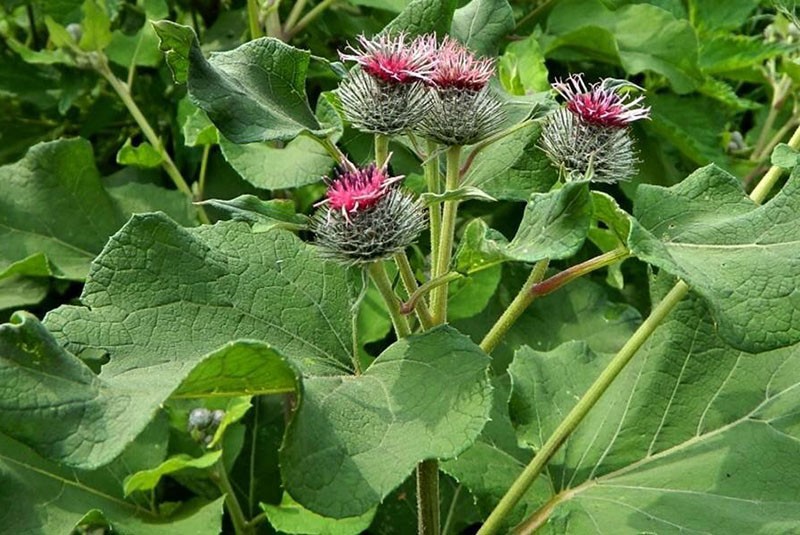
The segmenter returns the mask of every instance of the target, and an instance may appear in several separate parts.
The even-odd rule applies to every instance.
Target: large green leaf
[[[697,88],[702,82],[702,76],[698,66],[698,42],[694,30],[688,21],[675,18],[671,13],[658,7],[645,4],[626,5],[614,10],[608,8],[599,0],[565,0],[555,5],[547,20],[546,54],[550,57],[569,60],[587,58],[621,65],[630,75],[650,71],[666,76],[676,93],[687,93]]]
[[[0,473],[3,483],[0,487],[0,502],[3,531],[9,533],[71,533],[80,526],[97,527],[93,522],[100,522],[100,527],[108,521],[114,532],[126,535],[150,534],[159,535],[171,535],[177,533],[190,533],[200,535],[217,535],[221,527],[223,497],[210,503],[196,502],[184,504],[170,515],[156,515],[140,505],[123,498],[119,480],[105,469],[92,472],[78,471],[46,461],[20,443],[0,434]]]
[[[287,494],[283,495],[280,505],[261,504],[263,509],[271,525],[281,533],[309,535],[357,535],[364,532],[370,525],[375,515],[375,508],[359,516],[340,519],[324,517],[304,508]]]
[[[161,48],[167,55],[167,59],[178,82],[187,81],[191,101],[204,110],[223,135],[235,143],[247,143],[259,141],[288,141],[304,133],[325,136],[328,132],[320,126],[308,104],[305,91],[305,82],[310,56],[309,52],[297,49],[273,38],[263,38],[248,42],[231,51],[215,53],[206,61],[191,28],[164,20],[153,23],[161,41]]]
[[[99,173],[94,165],[94,157],[90,143],[80,138],[38,144],[32,147],[21,161],[0,168],[0,240],[4,244],[0,249],[0,277],[11,274],[14,264],[38,255],[44,267],[37,272],[26,271],[31,274],[41,275],[52,274],[66,279],[81,280],[85,277],[90,261],[98,254],[110,235],[120,228],[127,218],[103,187]]]
[[[514,18],[512,10],[507,0],[472,0],[467,4],[454,12],[450,34],[474,51],[482,55],[495,55],[503,38],[514,29]]]
[[[115,235],[93,265],[81,299],[83,306],[64,306],[48,314],[46,324],[75,352],[95,347],[107,351],[121,362],[128,358],[151,358],[155,361],[187,355],[205,354],[233,340],[244,338],[263,340],[288,357],[306,373],[341,373],[349,370],[351,360],[350,307],[345,274],[338,266],[322,262],[312,247],[303,243],[289,232],[278,230],[253,233],[246,223],[232,221],[185,230],[159,213],[135,217]]]
[[[403,482],[418,462],[427,459],[446,459],[454,457],[472,444],[488,419],[492,395],[487,372],[490,360],[473,342],[453,329],[445,326],[398,341],[381,354],[364,374],[356,377],[318,377],[306,379],[299,407],[288,429],[281,455],[286,490],[299,502],[310,510],[337,518],[360,515],[379,504],[391,491]]]
[[[533,192],[546,192],[558,179],[557,172],[543,152],[537,148],[541,128],[538,123],[524,128],[494,143],[477,155],[463,178],[463,185],[476,187],[498,199],[527,200]]]
[[[634,254],[644,260],[682,278],[699,294],[708,300],[722,337],[735,346],[748,351],[762,351],[796,343],[800,340],[800,294],[796,290],[800,281],[800,171],[795,170],[783,190],[763,206],[758,206],[746,196],[737,179],[715,166],[707,166],[695,172],[681,183],[673,187],[641,186],[637,193],[634,214],[640,223],[633,225],[629,244]]]
[[[158,354],[141,353],[123,358],[115,354],[98,376],[82,361],[61,347],[52,335],[31,315],[19,313],[12,317],[12,323],[0,326],[0,376],[3,384],[14,385],[13,389],[0,389],[0,406],[5,416],[0,423],[0,431],[26,444],[43,456],[72,466],[94,468],[106,464],[122,452],[145,428],[158,412],[163,402],[173,394],[181,397],[228,396],[290,392],[296,389],[296,373],[284,358],[264,343],[244,341],[229,343],[214,351],[189,353],[172,346],[169,351]]]
[[[161,189],[151,185],[130,184],[119,189],[107,191],[95,166],[91,144],[84,139],[76,138],[37,144],[31,148],[23,159],[16,163],[0,167],[0,240],[0,279],[13,275],[53,276],[73,280],[84,280],[91,261],[102,249],[108,238],[120,228],[134,211],[164,210],[188,225],[193,216],[188,199],[180,193]]]
[[[412,0],[399,15],[386,26],[383,31],[392,34],[403,32],[413,36],[429,33],[446,34],[450,28],[454,13],[457,4],[456,0]]]
[[[544,533],[584,532],[621,534],[694,532],[724,535],[732,533],[790,533],[800,522],[800,465],[795,461],[800,453],[800,434],[796,408],[800,400],[800,352],[796,346],[755,356],[731,349],[717,336],[706,306],[694,297],[683,302],[645,345],[550,463],[545,476],[552,487],[554,496],[541,516]],[[520,437],[536,447],[548,436],[609,359],[596,354],[577,341],[547,353],[521,349],[510,369],[513,379],[512,416],[519,424]]]
[[[528,203],[516,234],[503,253],[511,260],[533,262],[547,258],[552,260],[571,257],[580,249],[588,233],[593,211],[592,200],[587,182],[569,182],[561,188],[544,194],[533,194]]]

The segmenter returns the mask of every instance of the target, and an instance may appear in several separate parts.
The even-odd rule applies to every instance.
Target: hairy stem
[[[292,27],[296,24],[300,17],[306,5],[307,0],[297,0],[293,5],[289,15],[284,25],[284,34]]]
[[[531,291],[533,287],[543,279],[550,260],[544,259],[535,264],[528,278],[510,305],[503,313],[483,339],[480,344],[481,349],[488,354],[494,350],[511,327],[528,307],[539,295]]]
[[[456,219],[459,202],[455,200],[448,200],[443,203],[443,211],[438,253],[434,266],[433,278],[438,278],[448,271],[452,252]],[[446,192],[457,189],[459,184],[460,174],[460,164],[461,146],[452,146],[447,149]],[[432,294],[432,306],[435,323],[440,324],[446,322],[447,316],[447,304],[448,286],[442,285],[434,290]]]
[[[439,535],[440,531],[439,477],[438,472],[438,462],[435,460],[427,460],[418,464],[417,469],[417,498],[418,520],[418,535]]]
[[[206,181],[208,160],[211,147],[211,145],[204,145],[201,159],[197,190],[196,201],[202,201],[204,197],[204,193]]]
[[[419,286],[411,265],[405,251],[394,254],[394,257],[397,267],[405,288],[410,298],[418,292]],[[426,331],[434,326],[433,319],[424,297],[415,300],[413,307],[422,326]],[[404,312],[404,305],[401,305],[401,312]]]
[[[400,301],[394,291],[384,265],[382,261],[369,263],[367,268],[370,275],[378,290],[386,304],[398,339],[403,338],[411,334],[411,330],[406,318],[400,311]]]
[[[757,203],[762,203],[783,172],[783,169],[777,166],[772,166],[751,193],[750,198]],[[800,127],[794,133],[788,143],[788,145],[795,149],[800,148]]]
[[[687,295],[690,287],[680,280],[655,308],[650,315],[635,332],[552,434],[508,490],[477,533],[481,535],[497,533],[504,518],[509,514],[541,472],[548,462],[612,383],[641,346],[649,337],[672,309]]]
[[[376,166],[380,168],[386,163],[388,156],[389,136],[377,133],[374,136],[374,149]]]
[[[448,272],[447,274],[430,280],[419,286],[415,292],[409,296],[409,300],[401,305],[401,312],[405,314],[411,313],[416,306],[418,300],[431,291],[439,286],[448,284],[453,281],[463,277],[462,275],[456,272]]]

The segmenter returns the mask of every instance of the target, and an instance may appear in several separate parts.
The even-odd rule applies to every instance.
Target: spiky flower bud
[[[439,50],[435,69],[430,78],[430,84],[433,88],[430,99],[430,110],[419,126],[419,131],[424,135],[440,143],[451,146],[472,144],[496,132],[505,117],[502,104],[489,88],[488,83],[494,72],[494,65],[491,59],[475,57],[469,50],[455,40],[446,37]]]
[[[370,40],[362,35],[358,39],[361,48],[348,47],[352,54],[340,54],[341,59],[356,62],[360,68],[351,72],[337,90],[345,117],[358,129],[369,133],[396,134],[409,129],[420,121],[430,106],[425,85],[429,80],[434,69],[436,44],[434,36],[421,36],[409,43],[403,33],[394,37],[378,36]]]
[[[325,259],[334,261],[344,265],[353,265],[367,263],[383,259],[403,250],[415,240],[426,224],[424,207],[420,202],[398,188],[397,184],[404,177],[389,177],[385,167],[379,168],[373,164],[363,169],[341,170],[330,181],[326,199],[317,204],[322,207],[315,216],[312,225],[320,255]]]
[[[629,101],[630,94],[619,94],[619,90],[626,87],[642,89],[626,81],[607,79],[587,87],[580,73],[569,77],[566,82],[557,81],[553,86],[557,93],[567,100],[566,107],[555,112],[545,123],[540,143],[542,149],[567,180],[587,179],[600,182],[615,182],[629,179],[635,174],[637,161],[629,126],[632,122],[649,117],[649,109],[641,106],[642,96]]]
[[[187,430],[195,441],[205,445],[210,444],[225,415],[225,411],[219,409],[212,411],[203,407],[194,409],[189,413]]]

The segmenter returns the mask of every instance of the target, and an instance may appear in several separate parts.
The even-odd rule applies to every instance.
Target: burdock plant
[[[614,182],[628,180],[634,175],[637,161],[629,126],[632,122],[649,117],[649,108],[642,106],[643,96],[632,98],[628,90],[642,90],[638,86],[626,81],[608,78],[587,86],[581,74],[573,74],[564,81],[558,81],[551,85],[559,95],[566,100],[566,107],[558,110],[546,121],[541,140],[541,147],[566,180],[588,179],[599,182]]]

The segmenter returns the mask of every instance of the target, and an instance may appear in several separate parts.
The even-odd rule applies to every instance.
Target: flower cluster
[[[321,257],[346,265],[363,264],[383,259],[403,250],[414,241],[427,224],[423,204],[398,188],[402,176],[390,177],[385,166],[380,168],[374,164],[362,169],[355,168],[339,170],[332,179],[326,179],[329,187],[325,199],[317,204],[323,208],[317,212],[312,224]]]
[[[389,135],[414,130],[440,143],[451,145],[472,144],[494,133],[504,118],[501,103],[488,87],[488,83],[494,72],[493,60],[476,57],[460,43],[448,37],[439,46],[434,35],[425,35],[409,41],[403,33],[394,37],[379,36],[370,40],[363,36],[358,38],[359,47],[348,47],[348,53],[340,53],[341,59],[355,62],[360,68],[352,71],[340,85],[338,92],[345,116],[354,126],[362,131]]]
[[[566,100],[566,107],[555,112],[545,124],[541,139],[541,147],[551,160],[562,172],[568,180],[588,179],[603,182],[613,182],[630,179],[634,174],[637,161],[628,126],[635,121],[648,118],[650,109],[642,106],[643,96],[631,99],[629,93],[619,92],[627,88],[642,90],[638,86],[622,80],[608,79],[587,86],[581,74],[574,74],[565,81],[558,81],[551,85],[557,93]]]

